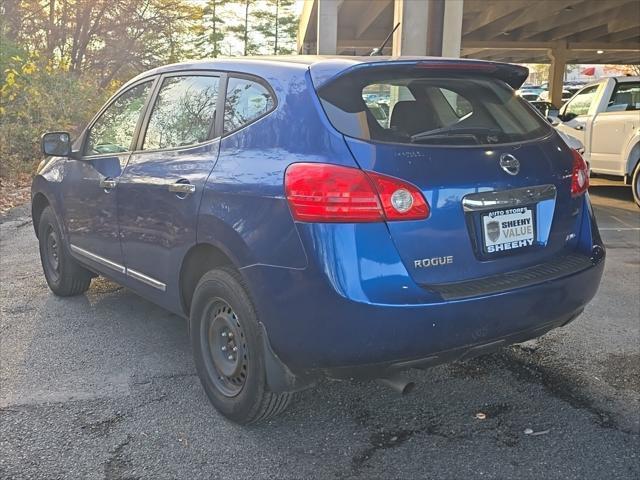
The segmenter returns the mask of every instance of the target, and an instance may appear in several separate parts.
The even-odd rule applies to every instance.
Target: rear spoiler
[[[426,77],[435,73],[454,74],[460,74],[471,73],[496,78],[505,82],[514,89],[518,89],[524,82],[529,74],[528,68],[518,65],[504,63],[473,60],[460,60],[436,58],[427,58],[400,60],[392,58],[380,61],[358,61],[346,58],[342,60],[328,61],[319,62],[310,66],[310,71],[313,82],[317,90],[346,76],[359,76],[375,69],[378,75],[388,72],[390,77],[402,72],[409,73],[423,72]]]

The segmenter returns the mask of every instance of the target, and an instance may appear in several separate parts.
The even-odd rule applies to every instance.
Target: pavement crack
[[[177,373],[170,374],[156,375],[150,376],[140,380],[133,382],[132,381],[132,385],[145,385],[150,383],[155,380],[167,380],[183,378],[188,377],[193,377],[197,375],[195,372],[179,372]]]
[[[613,429],[628,434],[637,436],[638,432],[621,427],[616,421],[613,413],[595,405],[595,402],[577,387],[571,378],[555,369],[549,368],[536,362],[534,354],[528,354],[528,358],[518,352],[518,346],[490,357],[502,367],[514,374],[520,380],[540,385],[553,396],[569,404],[574,408],[586,411],[594,415],[594,422],[602,428]]]
[[[16,229],[19,229],[32,224],[32,220],[30,219],[24,221],[23,222],[16,225]]]
[[[385,431],[373,433],[370,437],[370,446],[353,456],[351,464],[353,473],[359,472],[365,465],[368,461],[377,451],[398,447],[408,440],[415,434],[420,432],[420,430],[396,430],[394,431]]]
[[[123,453],[125,448],[129,445],[132,440],[132,435],[127,435],[125,439],[120,443],[116,447],[107,460],[104,467],[105,475],[105,480],[137,480],[141,477],[137,476],[124,475],[131,463],[130,459]]]
[[[163,401],[167,396],[166,394],[162,394],[157,397],[152,398],[148,400],[142,402],[138,404],[135,408],[137,409],[155,403],[159,403]]]
[[[370,431],[368,445],[354,454],[351,459],[350,472],[343,472],[344,478],[349,478],[359,475],[363,469],[368,467],[368,463],[378,452],[399,447],[415,436],[421,434],[438,437],[447,440],[468,438],[463,433],[446,427],[430,412],[422,411],[414,419],[415,428],[401,428],[388,424],[392,422],[386,421],[387,425],[376,422],[370,411],[365,408],[358,406],[351,410],[354,414],[353,419],[358,425]],[[495,406],[495,416],[506,410]],[[393,423],[405,422],[398,418]]]
[[[108,435],[113,427],[125,418],[124,414],[117,412],[116,414],[105,419],[98,421],[85,424],[80,428],[86,429],[93,433],[96,433],[103,436]]]

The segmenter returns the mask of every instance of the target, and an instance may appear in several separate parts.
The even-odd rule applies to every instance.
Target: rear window
[[[548,134],[551,128],[547,122],[536,113],[502,81],[485,76],[422,76],[407,74],[395,77],[386,73],[375,79],[375,73],[343,78],[319,89],[319,93],[323,107],[334,127],[346,135],[364,140],[400,143],[451,145],[481,145],[519,142],[539,138]]]

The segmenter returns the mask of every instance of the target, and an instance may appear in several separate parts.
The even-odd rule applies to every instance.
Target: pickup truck
[[[558,130],[581,141],[584,146],[583,156],[590,168],[591,174],[607,176],[612,179],[617,179],[632,187],[635,202],[640,206],[640,77],[634,76],[606,78],[586,86],[580,90],[560,109],[556,126]]]

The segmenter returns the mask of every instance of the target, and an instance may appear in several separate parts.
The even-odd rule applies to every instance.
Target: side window
[[[231,77],[228,81],[224,114],[224,134],[228,133],[238,129],[257,118],[267,113],[274,107],[275,103],[274,99],[266,87],[257,82],[246,79]]]
[[[620,83],[616,86],[611,99],[608,104],[607,109],[608,112],[624,111],[631,111],[640,110],[640,83],[628,83]]]
[[[594,85],[584,89],[574,98],[568,103],[564,111],[564,115],[571,114],[578,116],[587,114],[597,91],[599,85]]]
[[[149,81],[131,88],[120,95],[102,114],[92,126],[87,139],[84,155],[115,154],[130,150],[139,117],[151,88],[153,81]]]
[[[149,120],[143,144],[142,150],[162,149],[188,146],[203,142],[208,139],[214,120],[218,95],[219,77],[209,76],[175,76],[164,79],[154,104]]]

